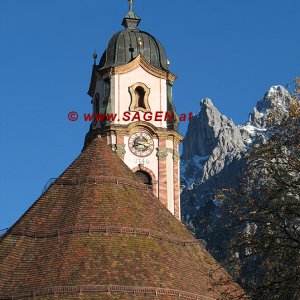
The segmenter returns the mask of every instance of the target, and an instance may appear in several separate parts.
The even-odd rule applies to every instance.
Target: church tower
[[[178,219],[180,219],[179,178],[179,159],[178,146],[182,139],[177,130],[178,122],[163,118],[150,119],[151,115],[163,116],[167,113],[177,119],[172,100],[172,87],[175,77],[168,69],[168,63],[163,47],[153,36],[138,29],[140,19],[134,14],[130,0],[130,10],[123,22],[125,29],[112,37],[98,65],[94,64],[89,94],[92,98],[94,119],[87,134],[83,151],[9,230],[0,239],[0,300],[17,299],[54,300],[130,300],[158,300],[201,299],[205,300],[228,299],[243,299],[244,292],[206,250],[204,241],[196,239]],[[107,115],[103,120],[100,115]]]
[[[169,71],[169,62],[162,44],[150,34],[139,29],[140,18],[134,13],[132,0],[129,0],[129,11],[122,23],[125,29],[113,35],[98,64],[96,62],[96,55],[88,94],[92,97],[93,113],[93,120],[85,141],[85,147],[96,137],[100,135],[106,139],[107,143],[127,165],[130,169],[142,178],[146,184],[151,185],[152,191],[176,218],[180,220],[180,212],[179,147],[182,137],[178,132],[178,119],[172,99],[172,89],[176,76]]]

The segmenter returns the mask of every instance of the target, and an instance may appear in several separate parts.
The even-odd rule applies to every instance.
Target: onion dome
[[[132,1],[130,1],[130,7],[128,13],[123,20],[122,24],[125,28],[125,29],[114,34],[110,40],[107,48],[103,54],[99,64],[99,69],[106,69],[110,67],[115,67],[127,64],[134,59],[140,54],[153,66],[168,71],[168,62],[165,51],[161,43],[157,39],[147,32],[141,31],[137,28],[141,20],[134,12],[132,5]]]

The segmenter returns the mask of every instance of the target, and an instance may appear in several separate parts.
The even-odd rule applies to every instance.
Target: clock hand
[[[137,143],[135,144],[146,146],[150,146],[150,143],[146,142],[148,141],[139,140],[135,142]]]
[[[141,141],[141,143],[147,146],[150,146],[152,144],[150,142],[146,141]]]

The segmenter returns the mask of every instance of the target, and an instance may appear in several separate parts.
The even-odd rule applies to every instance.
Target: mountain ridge
[[[205,239],[209,250],[218,260],[230,237],[233,232],[224,232],[223,227],[229,217],[222,209],[222,203],[215,197],[216,191],[230,187],[235,188],[239,186],[239,181],[245,162],[244,158],[246,153],[255,143],[256,138],[264,134],[270,122],[275,122],[283,116],[292,100],[290,93],[282,85],[274,85],[267,91],[262,99],[258,100],[252,112],[249,113],[248,121],[244,124],[238,125],[221,113],[214,105],[211,99],[203,99],[200,104],[201,108],[200,112],[192,117],[183,144],[183,153],[181,159],[181,189],[182,219],[194,232],[197,238]]]

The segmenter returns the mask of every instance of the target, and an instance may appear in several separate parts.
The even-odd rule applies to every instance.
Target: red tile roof
[[[210,274],[219,266],[203,247],[186,229],[160,202],[152,193],[109,147],[100,137],[94,140],[53,184],[16,223],[0,241],[0,299],[50,299],[54,296],[61,299],[131,299],[135,293],[135,299],[158,299],[175,299],[179,297],[189,299],[218,299],[225,290],[229,288],[229,294],[241,293],[239,286],[233,283],[225,287],[219,286]],[[230,279],[225,270],[221,269],[214,276]]]

